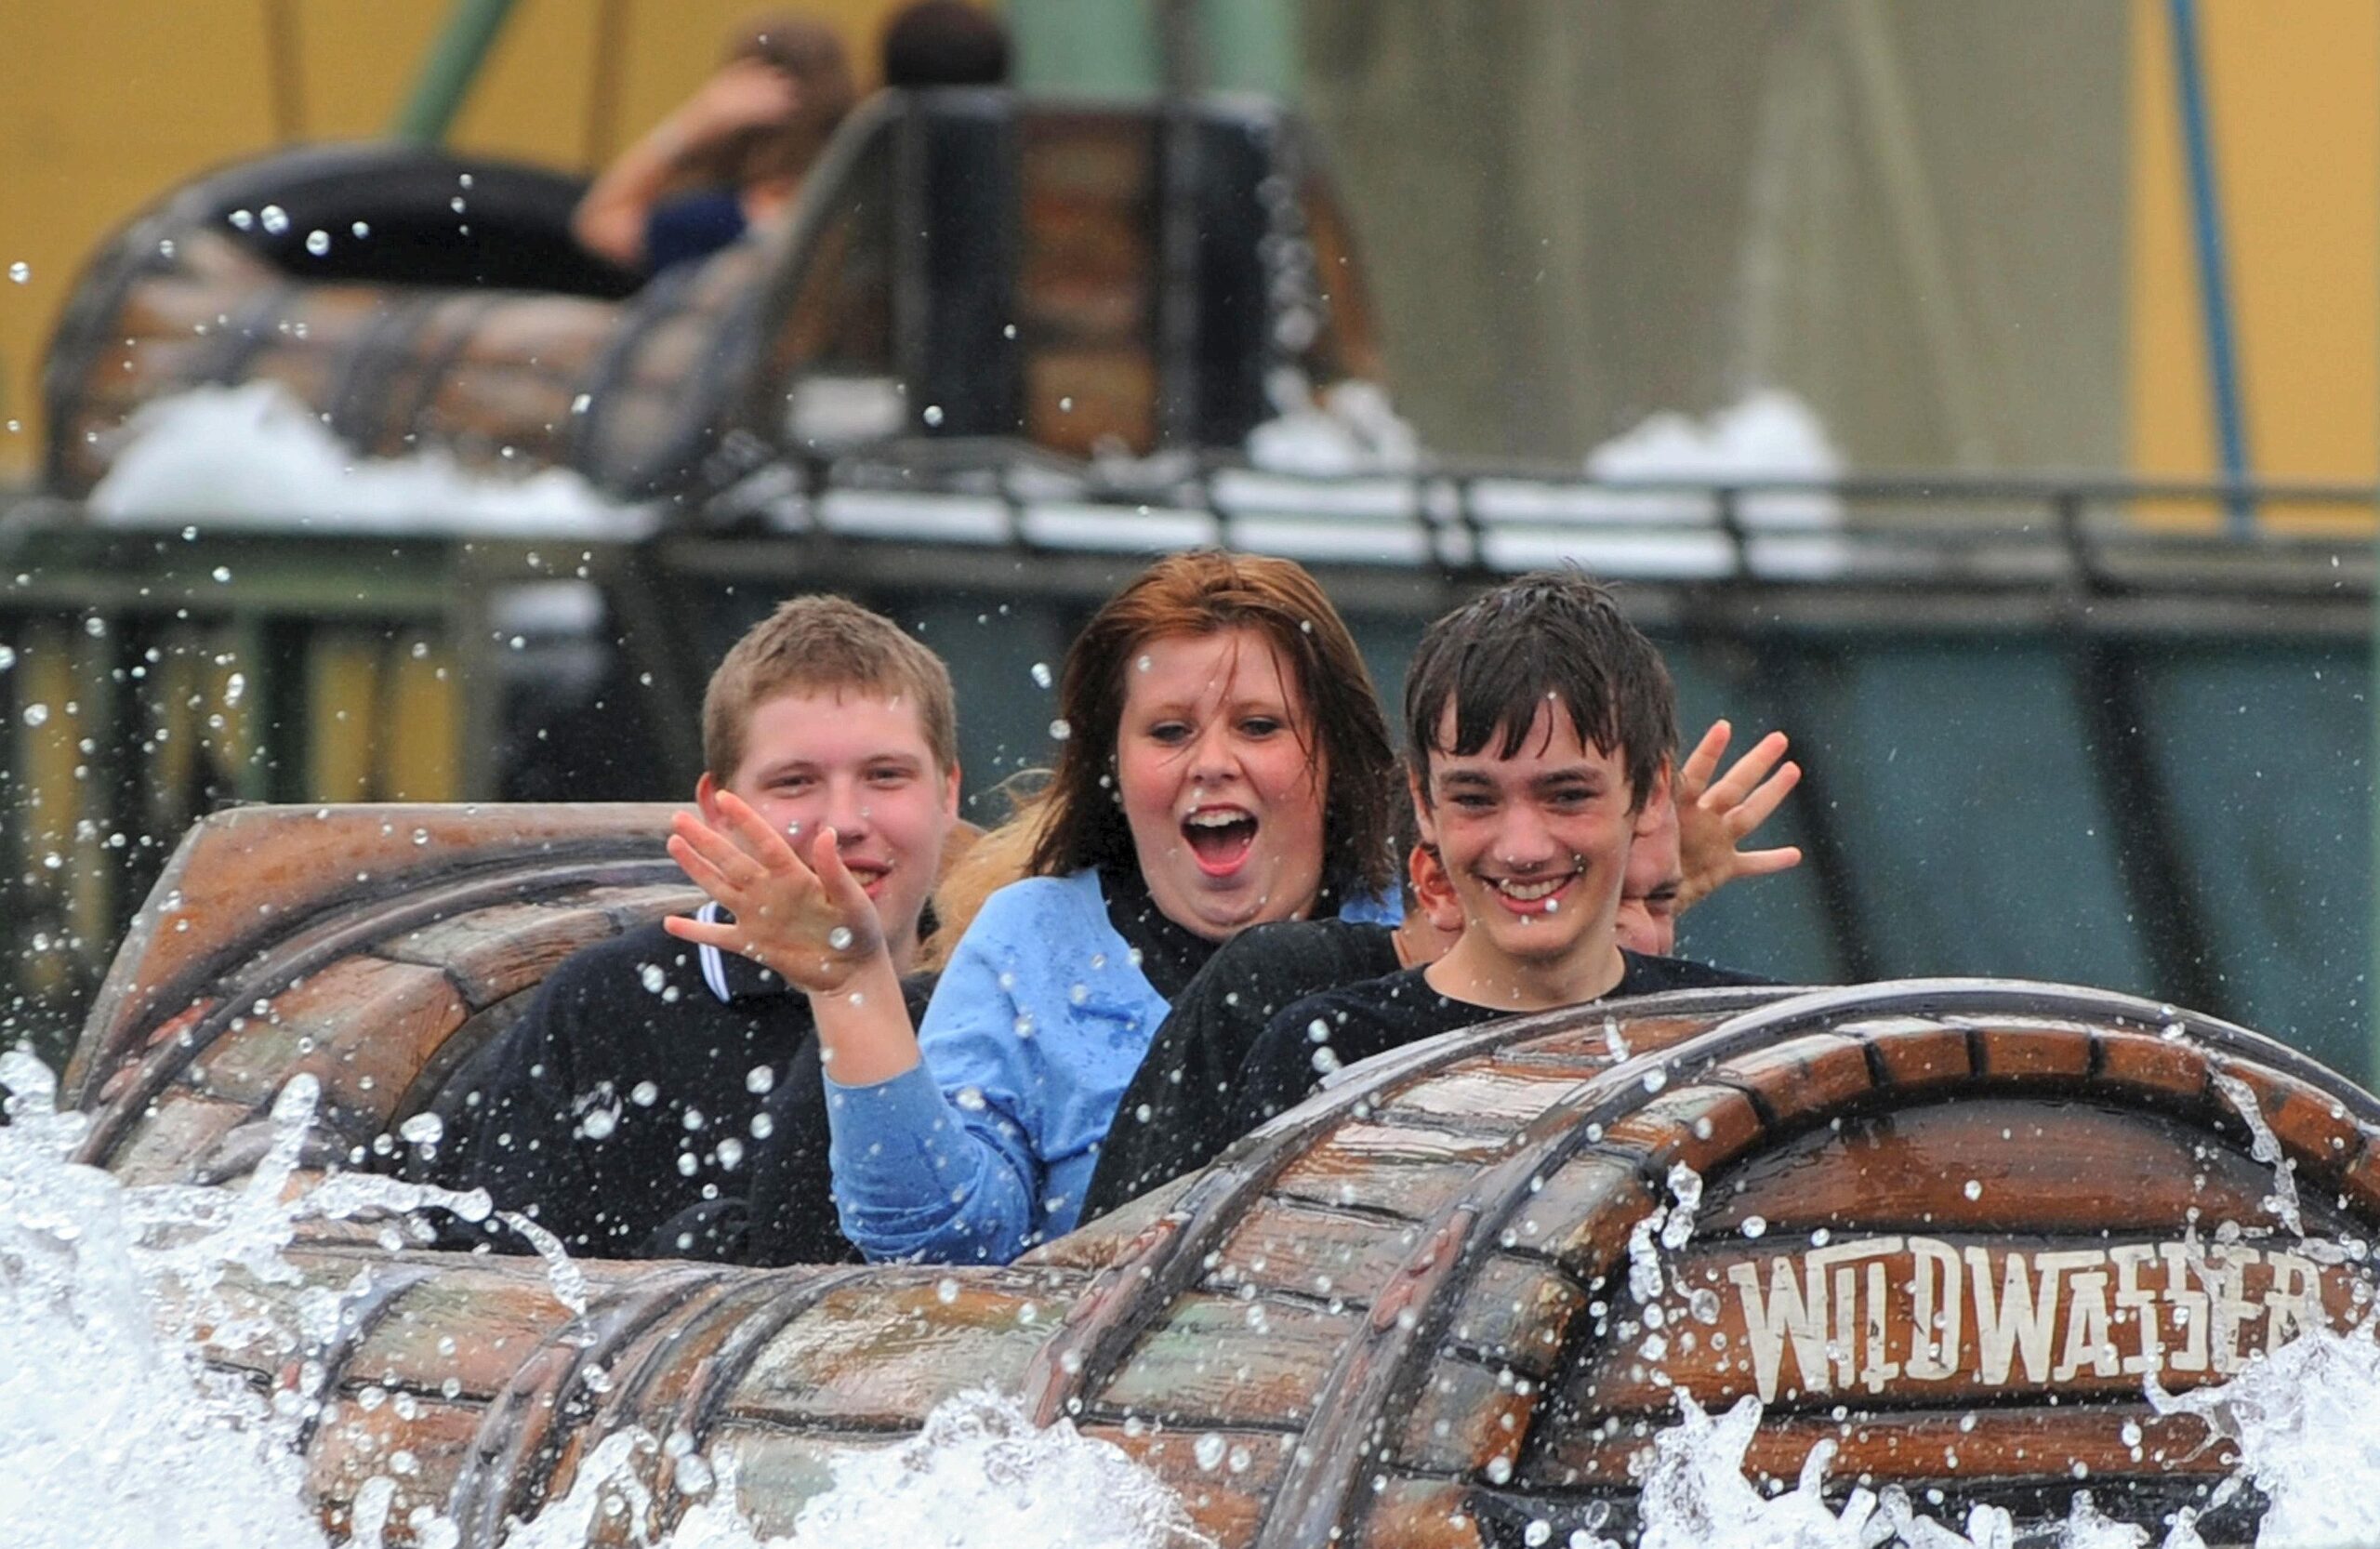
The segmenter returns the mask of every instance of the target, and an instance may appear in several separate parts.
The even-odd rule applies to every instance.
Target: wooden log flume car
[[[697,496],[770,460],[815,458],[881,443],[997,437],[1070,456],[1237,447],[1272,413],[1268,374],[1292,366],[1317,386],[1379,372],[1362,281],[1338,206],[1295,120],[1247,99],[1091,107],[1021,100],[998,90],[879,94],[839,129],[783,224],[645,283],[578,249],[567,229],[580,181],[541,169],[391,144],[311,148],[224,169],[172,193],[121,232],[90,260],[52,339],[46,376],[47,484],[60,496],[86,495],[108,468],[139,406],[201,386],[277,382],[361,453],[386,457],[439,447],[478,466],[573,469],[618,497]]]
[[[427,1504],[479,1544],[568,1487],[595,1442],[628,1426],[736,1454],[742,1504],[761,1529],[783,1532],[842,1451],[897,1441],[948,1397],[987,1385],[1133,1453],[1180,1491],[1199,1525],[1225,1545],[1506,1543],[1532,1521],[1623,1529],[1637,1500],[1630,1463],[1689,1395],[1708,1410],[1752,1394],[1767,1405],[1747,1466],[1790,1479],[1819,1441],[1835,1443],[1834,1479],[1922,1490],[1945,1518],[1977,1502],[2058,1518],[2082,1473],[2101,1507],[2141,1522],[2203,1500],[2233,1460],[2193,1416],[2155,1412],[2143,1384],[2182,1390],[2223,1380],[2304,1329],[2361,1320],[2373,1294],[2363,1247],[2380,1222],[2380,1101],[2264,1037],[2174,1008],[2089,989],[1996,981],[1911,981],[1835,989],[1695,992],[1504,1022],[1366,1064],[1197,1172],[1003,1269],[589,1263],[584,1316],[559,1305],[537,1262],[378,1248],[327,1228],[291,1250],[302,1284],[249,1286],[208,1358],[271,1384],[315,1362],[330,1406],[305,1431],[309,1487],[334,1528],[393,1448],[413,1454],[390,1523]],[[92,1119],[82,1158],[131,1180],[235,1184],[265,1151],[274,1092],[299,1071],[324,1092],[304,1165],[337,1168],[403,1122],[569,949],[692,899],[658,849],[665,808],[381,808],[238,810],[205,820],[184,842],[121,952],[67,1081]],[[350,1295],[330,1347],[302,1345],[298,1306],[324,1286]],[[683,1505],[654,1463],[653,1514],[665,1525]]]

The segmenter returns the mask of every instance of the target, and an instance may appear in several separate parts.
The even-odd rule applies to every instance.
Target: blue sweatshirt
[[[870,1258],[1000,1264],[1072,1229],[1117,1106],[1170,1008],[1137,965],[1134,951],[1113,926],[1095,869],[1063,877],[1027,879],[993,893],[962,937],[935,988],[919,1033],[923,1063],[896,1078],[860,1087],[826,1080],[834,1194],[845,1234]],[[1342,910],[1342,919],[1394,920],[1395,913],[1369,901]]]

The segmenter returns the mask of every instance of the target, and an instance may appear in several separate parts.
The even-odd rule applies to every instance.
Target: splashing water
[[[2228,1497],[2242,1479],[2263,1489],[2270,1503],[2257,1533],[2258,1549],[2380,1542],[2380,1341],[2369,1327],[2346,1335],[2317,1327],[2280,1348],[2227,1384],[2172,1397],[2151,1385],[2150,1403],[2162,1413],[2191,1413],[2237,1445],[2241,1459],[2234,1477],[2217,1492]]]
[[[302,1218],[406,1211],[429,1202],[483,1216],[486,1200],[374,1175],[337,1175],[284,1200],[320,1093],[311,1077],[294,1079],[274,1103],[272,1145],[244,1187],[126,1186],[105,1172],[64,1161],[86,1129],[82,1115],[57,1112],[52,1074],[28,1053],[0,1053],[0,1080],[13,1094],[0,1134],[0,1536],[11,1549],[79,1549],[99,1542],[152,1549],[328,1549],[296,1445],[313,1396],[286,1390],[269,1397],[202,1361],[196,1330],[211,1327],[218,1342],[238,1336],[221,1290],[244,1278],[292,1286],[302,1277],[282,1256]],[[680,1443],[668,1450],[680,1486],[702,1498],[666,1537],[634,1530],[652,1503],[639,1469],[657,1447],[642,1431],[609,1436],[593,1449],[567,1494],[506,1538],[507,1549],[577,1549],[599,1520],[631,1524],[629,1542],[657,1549],[833,1549],[896,1542],[1007,1549],[1185,1549],[1207,1543],[1166,1487],[1120,1450],[1060,1424],[1037,1431],[1012,1400],[983,1392],[942,1405],[916,1437],[896,1447],[855,1450],[837,1466],[834,1488],[801,1509],[789,1538],[764,1538],[737,1503],[734,1456],[705,1459]],[[360,1483],[350,1545],[382,1549],[397,1481],[384,1475]],[[302,1302],[307,1336],[326,1343],[337,1331],[342,1291],[325,1287]],[[585,1280],[553,1243],[548,1271],[558,1300],[584,1308]],[[456,1530],[442,1518],[416,1516],[408,1524],[414,1542],[452,1545]],[[345,1291],[366,1289],[368,1267]]]
[[[288,1445],[295,1421],[244,1386],[205,1372],[189,1341],[160,1336],[152,1307],[198,1291],[190,1271],[253,1258],[238,1196],[212,1231],[186,1196],[218,1191],[126,1191],[102,1172],[60,1161],[84,1131],[81,1116],[57,1113],[48,1069],[25,1053],[0,1053],[0,1079],[13,1091],[10,1125],[0,1126],[0,1345],[10,1353],[0,1368],[0,1541],[20,1549],[114,1542],[171,1549],[320,1549],[325,1541],[303,1498],[301,1461]],[[194,1228],[218,1238],[219,1257],[191,1242],[164,1252],[150,1244],[156,1234]]]

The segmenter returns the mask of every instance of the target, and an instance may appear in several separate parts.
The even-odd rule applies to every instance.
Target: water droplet
[[[640,966],[639,973],[640,981],[647,993],[659,994],[666,983],[666,973],[659,964],[646,963]]]
[[[306,248],[311,256],[320,257],[326,255],[330,249],[331,238],[327,232],[318,229],[310,232],[306,239]]]
[[[247,684],[244,674],[234,671],[226,678],[222,697],[222,701],[226,708],[236,707],[243,700]]]
[[[21,713],[21,718],[24,724],[30,727],[38,727],[44,725],[49,718],[50,711],[46,704],[40,703],[26,705]]]
[[[411,1144],[422,1145],[434,1145],[443,1138],[443,1122],[436,1113],[421,1112],[409,1117],[401,1123],[398,1130],[400,1138]]]
[[[773,1090],[775,1079],[773,1066],[763,1064],[755,1066],[747,1071],[745,1083],[747,1092],[757,1094],[764,1094]]]
[[[1038,661],[1031,665],[1030,672],[1033,682],[1040,688],[1047,689],[1052,686],[1053,675],[1048,663]]]
[[[1071,737],[1071,726],[1067,721],[1062,718],[1051,722],[1049,728],[1049,735],[1052,740],[1064,742]]]
[[[1223,1464],[1227,1451],[1227,1443],[1222,1436],[1212,1431],[1200,1435],[1194,1445],[1194,1456],[1198,1466],[1202,1471],[1212,1472]]]
[[[649,1079],[638,1083],[630,1092],[630,1100],[640,1106],[650,1106],[657,1100],[658,1092],[657,1086]]]
[[[943,423],[945,416],[942,407],[937,404],[927,404],[920,413],[924,423],[930,428],[937,428]]]
[[[829,932],[827,939],[830,948],[839,952],[850,950],[854,939],[853,933],[847,927],[838,925]]]
[[[256,221],[251,212],[244,208],[233,210],[227,218],[235,229],[245,231],[253,229]]]
[[[11,262],[8,269],[8,275],[11,281],[20,285],[29,284],[31,276],[31,269],[28,263],[21,260]]]
[[[599,1141],[607,1139],[615,1132],[619,1116],[617,1108],[602,1106],[590,1110],[583,1117],[578,1127],[581,1133],[588,1138]]]
[[[1749,1239],[1755,1239],[1765,1234],[1767,1224],[1763,1216],[1753,1214],[1744,1218],[1739,1227],[1740,1235]]]
[[[270,234],[279,235],[286,232],[289,225],[287,214],[282,207],[275,205],[266,205],[258,214],[262,227]]]
[[[232,579],[232,574],[228,566],[218,565],[211,572],[212,578],[218,584],[227,584]]]
[[[944,1304],[951,1304],[957,1300],[960,1290],[959,1282],[954,1278],[945,1277],[938,1281],[935,1290],[937,1300]]]
[[[721,1139],[718,1145],[717,1153],[721,1168],[732,1171],[739,1165],[745,1154],[745,1148],[741,1141],[732,1136]]]
[[[1964,1184],[1962,1192],[1969,1201],[1979,1200],[1983,1190],[1980,1181],[1976,1179],[1969,1179]]]
[[[368,223],[360,219],[351,223],[350,228],[351,234],[359,240],[366,238],[370,235],[370,227]]]
[[[1667,1079],[1666,1071],[1657,1068],[1646,1073],[1642,1079],[1643,1089],[1648,1093],[1658,1093],[1665,1087]]]
[[[17,657],[13,648],[0,644],[0,671],[6,671],[14,667]]]

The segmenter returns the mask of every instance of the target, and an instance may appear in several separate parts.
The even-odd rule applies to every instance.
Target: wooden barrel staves
[[[2166,1006],[2093,990],[1997,981],[1910,981],[1841,989],[1696,992],[1508,1021],[1361,1066],[1196,1173],[1003,1269],[589,1264],[586,1313],[562,1307],[536,1263],[301,1241],[299,1286],[244,1285],[210,1357],[267,1383],[319,1375],[325,1406],[305,1433],[311,1487],[334,1527],[397,1449],[408,1453],[392,1529],[414,1505],[446,1513],[474,1544],[569,1487],[594,1444],[632,1425],[668,1442],[641,1461],[659,1522],[683,1509],[666,1464],[670,1449],[735,1454],[742,1503],[761,1529],[782,1532],[846,1451],[899,1441],[945,1398],[989,1386],[1144,1460],[1223,1544],[1520,1542],[1527,1524],[1622,1530],[1636,1509],[1634,1462],[1689,1398],[1712,1410],[1752,1395],[1766,1405],[1746,1466],[1788,1480],[1823,1441],[1838,1487],[1903,1485],[1948,1522],[1979,1502],[2054,1519],[2083,1479],[2103,1509],[2142,1522],[2204,1501],[2232,1460],[2194,1417],[2154,1413],[2143,1384],[2183,1390],[2222,1381],[2307,1327],[2350,1327],[2371,1309],[2367,1243],[2380,1216],[2380,1103],[2337,1076],[2259,1035]],[[240,1160],[226,1140],[281,1076],[309,1061],[333,1089],[337,1146],[400,1120],[440,1051],[403,999],[359,998],[353,1021],[315,1017],[311,1047],[199,1033],[305,952],[339,941],[377,962],[401,936],[458,975],[471,931],[430,941],[397,891],[373,904],[399,932],[363,928],[355,900],[325,893],[264,952],[220,941],[100,1007],[78,1074],[134,1071],[99,1106],[90,1156],[133,1176],[230,1176]],[[349,1310],[329,1349],[305,1343],[298,1309],[311,1287],[343,1290]],[[221,1104],[235,1086],[245,1117],[173,1121],[176,1104]],[[167,878],[186,899],[205,892],[204,863]],[[118,968],[159,950],[161,911]]]
[[[570,469],[620,498],[702,498],[773,458],[816,458],[904,439],[1016,438],[1065,455],[1236,447],[1274,409],[1267,374],[1293,366],[1317,385],[1379,375],[1380,359],[1346,223],[1295,121],[1254,100],[1174,100],[1162,105],[1055,104],[984,90],[877,94],[848,117],[809,174],[786,220],[644,283],[578,248],[568,227],[583,181],[540,169],[399,144],[306,148],[232,166],[176,191],[117,232],[89,261],[51,341],[45,373],[46,484],[62,496],[86,496],[115,461],[139,407],[201,387],[272,382],[360,453],[385,457],[438,448],[483,470]]]

